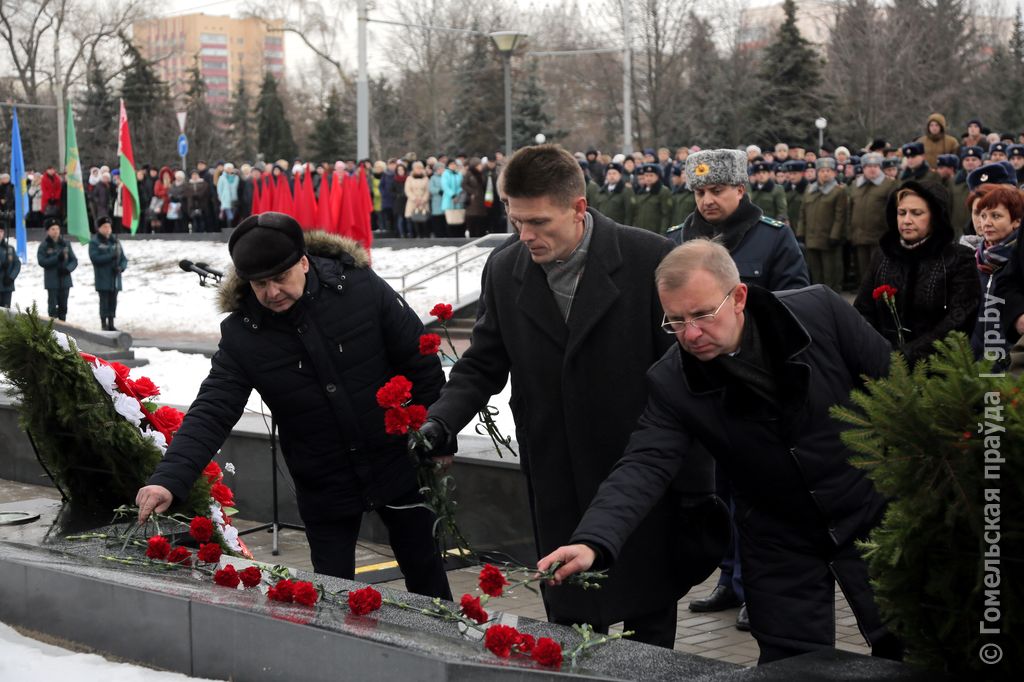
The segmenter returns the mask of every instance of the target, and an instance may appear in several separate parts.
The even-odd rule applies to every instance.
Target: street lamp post
[[[824,131],[827,126],[827,121],[824,117],[820,117],[815,120],[815,125],[818,130],[819,134],[819,141],[818,152],[820,152],[823,146],[823,137]]]
[[[512,101],[511,90],[511,56],[517,46],[526,35],[517,31],[498,31],[489,34],[499,52],[503,58],[504,74],[505,124],[505,152],[506,158],[510,158],[512,153],[512,118],[511,105]]]

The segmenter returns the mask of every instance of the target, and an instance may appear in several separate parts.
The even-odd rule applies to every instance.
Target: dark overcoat
[[[595,224],[586,264],[567,323],[561,315],[542,268],[533,262],[523,243],[507,246],[490,259],[483,289],[484,311],[474,326],[471,346],[453,368],[443,394],[430,410],[430,416],[442,420],[454,434],[470,421],[491,396],[499,392],[511,374],[517,438],[526,441],[528,457],[521,463],[532,494],[539,551],[545,554],[566,543],[599,487],[621,455],[646,401],[645,371],[674,340],[660,329],[663,314],[654,284],[653,271],[673,245],[664,238],[639,229],[618,225],[596,212],[591,212]],[[672,503],[663,497],[630,541],[629,549],[599,592],[564,586],[545,590],[550,617],[593,623],[612,623],[660,609],[678,599],[691,585],[680,585],[669,557]],[[696,466],[687,479],[688,493],[709,494],[715,490],[711,460]]]
[[[9,244],[5,237],[0,243],[0,293],[6,293],[15,291],[15,281],[20,272],[21,266],[21,261],[17,254],[15,247]]]
[[[412,402],[426,406],[436,398],[445,379],[437,357],[420,355],[419,338],[424,329],[417,316],[390,286],[370,269],[366,252],[354,241],[317,232],[305,233],[310,265],[304,296],[285,313],[275,314],[258,303],[248,284],[234,276],[221,290],[221,308],[231,313],[221,322],[221,339],[212,366],[170,447],[148,483],[166,487],[178,501],[185,498],[198,475],[223,443],[240,416],[252,389],[256,389],[272,412],[280,430],[281,450],[295,484],[299,511],[305,522],[327,523],[377,508],[416,488],[416,475],[403,436],[385,434],[384,411],[376,403],[376,392],[393,376],[402,374],[413,383]]]
[[[779,390],[778,410],[766,409],[764,400],[739,385],[722,381],[711,362],[701,362],[675,345],[649,370],[650,401],[621,461],[601,489],[570,541],[598,547],[606,564],[628,559],[628,538],[641,517],[657,500],[694,451],[709,450],[732,483],[744,565],[763,550],[758,541],[781,542],[782,550],[810,545],[836,548],[849,547],[880,520],[886,504],[864,472],[848,463],[854,453],[839,439],[844,426],[828,414],[833,404],[849,405],[851,389],[861,384],[860,376],[879,377],[888,373],[891,348],[843,299],[826,287],[818,285],[774,294],[751,286],[746,310],[756,321],[766,357],[770,359]],[[807,576],[798,570],[797,549],[793,549],[793,566],[774,565],[770,582],[747,587],[763,597],[758,611],[767,620],[799,619],[803,608],[818,608],[795,599],[772,598],[773,594],[788,593]],[[846,566],[837,564],[832,567],[842,584]],[[861,593],[852,599],[870,599],[870,592]]]
[[[112,233],[108,239],[96,232],[90,241],[89,248],[89,257],[94,269],[95,285],[95,291],[120,291],[122,287],[122,280],[121,273],[127,268],[128,260],[123,251],[119,241]]]
[[[44,268],[44,286],[46,290],[69,288],[73,286],[71,274],[77,267],[78,262],[70,242],[65,241],[63,237],[59,237],[55,242],[47,235],[40,244],[37,251],[37,263]]]

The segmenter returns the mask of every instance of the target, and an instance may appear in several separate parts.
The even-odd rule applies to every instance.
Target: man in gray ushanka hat
[[[726,247],[736,264],[741,282],[756,285],[772,291],[803,288],[810,285],[806,264],[792,230],[784,222],[763,215],[762,209],[752,203],[747,192],[747,155],[742,151],[726,149],[700,151],[689,155],[686,162],[686,175],[696,200],[696,209],[680,226],[670,229],[665,235],[678,244],[698,238],[716,239]],[[749,630],[741,572],[737,530],[733,527],[733,543],[721,561],[719,583],[708,598],[692,600],[689,609],[696,612],[718,611],[743,605],[737,619],[737,629]],[[726,480],[718,479],[717,493],[732,506],[730,486]]]
[[[686,162],[686,178],[696,200],[696,209],[681,226],[670,229],[666,235],[678,244],[695,238],[717,238],[730,252],[738,267],[741,279],[745,284],[754,284],[773,291],[800,288],[810,284],[805,261],[791,229],[781,221],[765,216],[760,208],[752,203],[747,192],[747,158],[745,152],[729,149],[702,150],[689,155]]]

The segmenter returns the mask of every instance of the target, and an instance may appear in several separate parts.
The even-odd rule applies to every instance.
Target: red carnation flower
[[[399,407],[387,409],[384,416],[385,430],[387,434],[395,435],[407,433],[410,425],[409,415],[405,408]]]
[[[294,585],[293,581],[286,579],[281,579],[267,591],[267,597],[272,600],[282,602],[292,602],[294,597]]]
[[[146,556],[152,559],[161,560],[166,560],[171,551],[171,547],[168,539],[159,535],[149,537],[147,545]]]
[[[519,633],[519,640],[516,645],[516,649],[519,653],[526,654],[530,654],[534,648],[535,644],[535,640],[533,636],[525,633]]]
[[[135,394],[139,399],[143,399],[156,396],[160,394],[160,390],[149,377],[142,377],[135,381],[129,381],[130,384]]]
[[[365,615],[379,609],[382,604],[382,598],[379,592],[370,586],[364,588],[348,592],[348,605],[352,614],[359,616]]]
[[[431,310],[429,314],[435,317],[442,322],[446,321],[452,318],[453,314],[453,309],[451,305],[442,303],[437,303]]]
[[[204,469],[202,473],[211,485],[221,482],[223,478],[223,473],[221,468],[216,462],[211,460]]]
[[[201,544],[197,556],[199,561],[207,563],[219,563],[222,553],[222,549],[219,544],[213,543],[208,543],[206,544]]]
[[[162,406],[152,413],[147,414],[146,417],[150,424],[164,435],[169,445],[173,437],[174,433],[180,428],[184,415],[181,411],[169,406]]]
[[[410,429],[417,430],[421,427],[426,420],[427,416],[427,411],[425,407],[421,405],[414,404],[406,408],[406,416],[408,420]]]
[[[167,562],[174,564],[184,564],[189,563],[192,555],[190,551],[184,547],[179,546],[172,549],[167,558]]]
[[[884,296],[892,298],[898,293],[898,289],[890,285],[882,285],[875,288],[872,293],[873,300],[878,300]]]
[[[196,516],[191,520],[189,533],[197,542],[206,543],[210,541],[214,532],[214,528],[212,520],[206,517]]]
[[[234,504],[233,493],[230,488],[222,483],[216,483],[211,486],[211,495],[213,499],[223,506],[233,506]]]
[[[391,379],[377,392],[376,397],[379,406],[383,408],[398,408],[411,399],[412,384],[408,379],[401,375],[397,375]]]
[[[492,565],[486,564],[480,572],[479,577],[479,588],[486,594],[492,597],[501,597],[504,586],[509,584],[503,573],[498,569]]]
[[[238,573],[239,577],[244,587],[249,588],[256,587],[261,583],[262,577],[260,569],[251,565]]]
[[[293,586],[293,602],[307,606],[313,606],[319,598],[319,593],[317,589],[311,582],[305,581],[296,581]]]
[[[485,647],[497,656],[504,658],[509,658],[513,646],[517,644],[521,634],[514,628],[509,626],[498,624],[494,624],[486,631],[485,638]]]
[[[482,606],[479,597],[474,597],[469,594],[464,594],[461,599],[461,613],[467,617],[481,624],[485,622],[489,619],[488,615]]]
[[[532,658],[541,665],[555,668],[560,667],[563,659],[561,646],[551,638],[541,637],[533,648],[532,653]]]
[[[219,570],[214,573],[214,582],[219,585],[231,588],[237,588],[241,580],[239,575],[233,565],[229,564],[224,568]]]
[[[441,338],[438,334],[428,333],[420,336],[419,343],[419,350],[420,354],[427,356],[435,355],[439,351],[441,343]]]

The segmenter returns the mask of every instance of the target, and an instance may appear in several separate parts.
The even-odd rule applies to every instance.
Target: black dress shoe
[[[741,602],[731,587],[724,585],[717,585],[708,597],[701,599],[692,600],[689,605],[689,610],[696,612],[715,612],[729,609],[741,606]]]
[[[741,608],[737,617],[735,628],[740,631],[749,632],[751,629],[749,620],[747,607],[745,603],[744,603]]]

